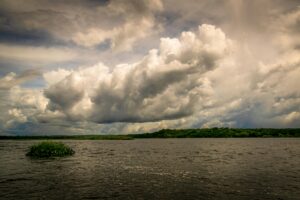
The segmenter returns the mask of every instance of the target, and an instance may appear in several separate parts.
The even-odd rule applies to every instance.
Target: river
[[[74,156],[54,159],[32,159],[25,156],[29,146],[40,141],[34,140],[0,140],[0,199],[24,200],[43,199],[130,199],[233,199],[300,199],[300,138],[233,138],[187,139],[161,139],[111,140],[63,140],[64,143],[72,147],[76,152]]]

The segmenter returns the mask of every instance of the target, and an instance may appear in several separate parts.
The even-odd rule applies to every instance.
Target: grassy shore
[[[225,128],[210,128],[206,129],[178,129],[174,130],[170,129],[163,129],[157,132],[149,133],[138,134],[120,135],[70,135],[68,136],[64,135],[42,136],[0,136],[0,139],[19,139],[24,140],[28,139],[32,140],[37,139],[37,140],[44,139],[58,139],[87,140],[127,140],[143,138],[236,138],[259,137],[300,137],[300,129],[247,129]]]

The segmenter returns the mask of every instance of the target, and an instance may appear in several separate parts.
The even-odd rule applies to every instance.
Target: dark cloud
[[[111,40],[112,48],[118,48],[126,43],[126,49],[136,41],[135,37],[140,38],[151,33],[146,31],[150,30],[155,26],[154,12],[161,10],[162,5],[159,0],[153,1],[144,0],[140,1],[131,0],[126,2],[117,0],[111,1],[51,1],[47,0],[39,1],[23,1],[13,2],[3,0],[2,5],[0,19],[0,37],[8,42],[17,42],[24,43],[32,41],[34,44],[39,43],[42,45],[48,42],[47,45],[58,45],[61,41],[62,44],[72,42],[80,46],[90,47],[98,45],[108,39]],[[139,30],[133,31],[133,23],[140,26]]]
[[[71,74],[71,75],[67,77],[67,78],[52,86],[45,91],[45,96],[50,99],[51,99],[51,101],[48,106],[49,110],[61,110],[65,111],[71,108],[78,102],[83,98],[84,92],[82,86],[78,84],[76,79],[77,79],[76,75]]]
[[[0,42],[2,43],[6,43],[22,45],[39,46],[58,46],[69,45],[68,43],[53,37],[54,36],[49,35],[47,32],[34,30],[35,31],[29,31],[23,30],[19,32],[15,31],[9,31],[3,30],[1,31],[0,32]]]

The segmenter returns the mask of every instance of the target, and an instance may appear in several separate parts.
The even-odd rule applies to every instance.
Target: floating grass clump
[[[45,141],[31,146],[29,152],[25,155],[32,157],[40,158],[59,157],[74,155],[75,151],[71,149],[71,148],[60,142]]]

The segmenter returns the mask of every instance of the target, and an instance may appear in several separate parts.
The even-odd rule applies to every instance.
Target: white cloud
[[[128,22],[123,25],[114,28],[110,30],[104,30],[100,28],[91,28],[84,32],[79,32],[73,35],[72,39],[76,44],[81,45],[87,47],[92,47],[101,44],[109,39],[111,48],[115,51],[127,51],[132,49],[134,43],[150,34],[155,32],[153,28],[155,24],[152,18],[143,18],[135,21]]]
[[[300,120],[300,112],[299,112],[294,111],[286,115],[284,119],[287,124],[289,124],[295,121],[297,121],[299,124]]]
[[[47,85],[51,85],[55,84],[59,82],[65,78],[73,72],[68,70],[67,70],[60,68],[54,71],[49,71],[44,73],[43,76],[44,80],[46,81]]]
[[[12,126],[16,123],[25,123],[27,121],[27,117],[23,114],[21,110],[15,108],[13,109],[8,110],[9,119],[8,120],[5,125],[6,128],[8,128]]]
[[[226,57],[232,46],[232,42],[226,38],[224,33],[220,30],[210,25],[201,25],[197,33],[187,32],[182,33],[179,39],[163,38],[159,50],[152,50],[140,61],[134,64],[125,64],[119,65],[111,70],[107,67],[101,64],[88,68],[80,69],[73,72],[61,81],[49,86],[45,91],[45,95],[50,101],[47,108],[54,111],[57,110],[63,112],[72,120],[86,120],[99,123],[122,122],[135,122],[158,121],[164,119],[174,119],[193,114],[195,110],[194,109],[197,104],[205,104],[204,99],[211,94],[211,89],[208,81],[202,75],[209,71],[214,69],[219,66],[219,62]],[[60,74],[66,74],[64,71]]]
[[[85,32],[81,32],[75,33],[73,37],[72,38],[75,43],[86,47],[91,47],[97,45],[114,36],[114,31],[109,30],[109,31],[104,30],[100,29],[91,28]]]
[[[9,90],[9,98],[11,106],[24,109],[24,110],[29,109],[29,115],[33,115],[40,112],[44,112],[48,103],[48,100],[44,97],[43,93],[40,89],[36,89],[22,88],[18,86],[14,87]]]

